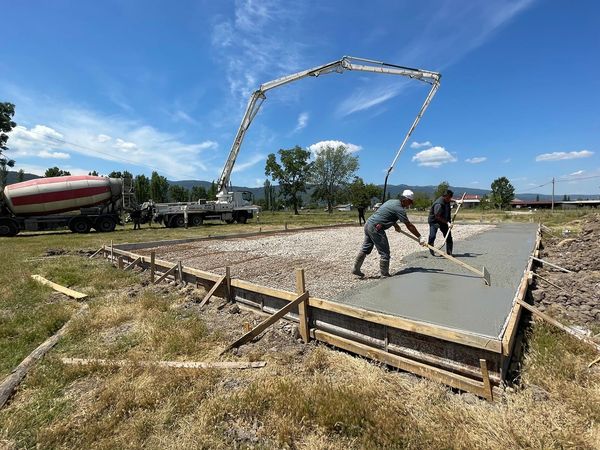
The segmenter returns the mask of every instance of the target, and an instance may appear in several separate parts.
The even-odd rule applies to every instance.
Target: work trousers
[[[390,247],[385,230],[382,229],[378,231],[375,227],[376,224],[372,224],[368,221],[364,227],[365,236],[361,251],[366,254],[370,254],[374,247],[376,247],[382,261],[390,261]]]
[[[442,232],[442,236],[445,236],[448,232],[448,224],[435,222],[433,223],[429,223],[430,230],[429,233],[428,244],[432,246],[434,245],[434,243],[438,229]],[[453,250],[453,244],[452,235],[451,230],[446,241],[446,252],[451,255]]]

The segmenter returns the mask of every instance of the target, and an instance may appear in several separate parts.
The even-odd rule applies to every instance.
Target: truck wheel
[[[191,216],[191,225],[194,226],[199,226],[203,224],[203,217],[200,215],[195,215]]]
[[[234,222],[234,220],[232,219],[227,219],[224,221],[228,224],[233,224]]]
[[[236,218],[237,223],[241,224],[245,224],[247,221],[247,215],[245,211],[242,211],[237,214],[237,220]]]
[[[172,217],[170,221],[170,226],[173,228],[180,227],[184,227],[185,225],[185,221],[183,215],[176,215]]]
[[[83,217],[74,217],[69,223],[69,228],[72,232],[77,233],[87,233],[91,230],[91,225],[87,219]]]
[[[10,237],[14,236],[19,233],[19,228],[15,221],[11,219],[0,219],[0,237]]]
[[[116,224],[115,220],[113,218],[109,217],[99,217],[97,220],[94,228],[99,232],[111,232],[115,230]]]

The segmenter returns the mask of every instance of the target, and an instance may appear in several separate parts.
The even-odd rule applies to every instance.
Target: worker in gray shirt
[[[450,203],[454,192],[450,190],[446,190],[442,196],[435,200],[430,209],[428,220],[430,229],[428,243],[429,245],[433,246],[438,229],[442,232],[443,236],[447,235],[446,246],[447,254],[452,256],[453,247],[453,243],[451,231],[452,226],[451,219],[451,210]],[[434,251],[430,250],[431,255],[434,255]]]
[[[357,276],[364,277],[361,267],[367,255],[371,253],[373,247],[376,247],[380,257],[380,267],[381,277],[389,277],[390,249],[389,244],[385,230],[393,226],[398,232],[400,229],[398,222],[404,223],[408,229],[413,234],[418,238],[421,245],[425,245],[426,241],[420,234],[414,225],[410,222],[404,209],[412,205],[414,194],[411,190],[404,190],[399,199],[392,199],[385,202],[367,221],[364,227],[365,238],[361,250],[356,258],[352,273]]]

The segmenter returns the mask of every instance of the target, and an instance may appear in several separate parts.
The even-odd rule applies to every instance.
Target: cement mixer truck
[[[6,186],[0,198],[0,236],[14,236],[21,231],[40,231],[68,227],[73,233],[87,233],[92,229],[101,232],[112,232],[120,221],[120,215],[132,195],[132,190],[125,187],[123,179],[119,179],[95,176],[62,176],[64,177],[39,178]]]

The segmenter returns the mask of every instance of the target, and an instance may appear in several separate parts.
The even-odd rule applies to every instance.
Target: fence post
[[[150,260],[150,277],[151,283],[154,283],[155,279],[155,251],[151,251]]]

